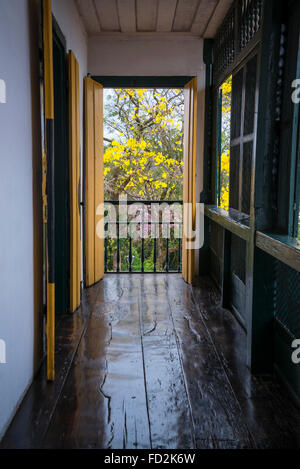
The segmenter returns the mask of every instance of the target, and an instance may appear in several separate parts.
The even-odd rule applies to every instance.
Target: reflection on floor
[[[179,275],[123,275],[106,275],[104,281],[84,292],[82,308],[75,315],[61,317],[56,329],[56,380],[54,384],[46,384],[44,368],[34,382],[25,398],[0,447],[9,448],[181,448],[291,448],[300,446],[300,413],[292,404],[279,385],[269,380],[252,377],[245,365],[246,335],[231,314],[220,307],[218,295],[209,279],[202,279],[199,286],[192,288],[185,284]]]

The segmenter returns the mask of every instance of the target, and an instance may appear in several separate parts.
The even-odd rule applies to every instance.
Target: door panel
[[[184,208],[186,204],[190,204],[191,210],[185,209],[184,218],[184,226],[189,226],[195,231],[196,196],[195,192],[196,180],[196,137],[197,115],[197,79],[195,78],[185,85],[184,94],[185,113],[184,118],[184,171],[183,196]],[[194,272],[194,258],[195,250],[186,248],[186,243],[193,240],[188,240],[183,232],[182,245],[182,274],[185,281],[191,284],[193,280]]]
[[[43,0],[42,6],[43,12],[43,49],[44,71],[44,102],[45,132],[43,142],[43,205],[44,223],[46,227],[45,234],[46,256],[46,281],[47,285],[46,298],[47,324],[46,323],[47,345],[47,379],[53,381],[55,377],[55,364],[54,360],[55,344],[55,243],[54,234],[55,230],[54,219],[54,206],[55,202],[54,197],[54,97],[53,74],[53,49],[51,0]]]
[[[68,127],[67,129],[68,115],[67,86],[67,73],[66,52],[65,47],[57,32],[56,26],[54,26],[53,33],[54,99],[54,110],[55,114],[54,127],[55,181],[55,288],[55,310],[56,314],[60,314],[67,313],[69,309],[69,234],[69,170],[68,145]]]
[[[69,138],[70,160],[70,312],[74,312],[79,307],[80,303],[81,269],[81,247],[80,224],[80,133],[80,118],[79,95],[79,70],[78,63],[72,51],[69,54]]]
[[[101,238],[97,235],[102,235],[102,224],[99,215],[100,215],[98,206],[104,203],[104,176],[103,153],[103,90],[101,86],[96,83],[94,85],[94,104],[95,126],[95,218],[95,283],[104,277],[104,240],[103,235]]]
[[[102,209],[104,201],[103,149],[103,87],[90,78],[86,78],[85,81],[85,282],[86,286],[90,286],[102,279],[104,276],[104,246]]]

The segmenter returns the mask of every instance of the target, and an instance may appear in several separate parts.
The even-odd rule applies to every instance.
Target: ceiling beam
[[[135,0],[118,0],[117,5],[119,17],[120,26],[122,34],[123,33],[132,33],[136,32],[136,19]]]
[[[171,32],[175,15],[176,10],[177,0],[160,0],[158,5],[157,28],[156,28],[158,32]]]
[[[97,12],[99,16],[101,26],[101,30],[106,31],[120,31],[119,17],[118,12],[116,0],[94,0],[95,5]]]
[[[173,32],[182,31],[186,32],[190,31],[199,3],[200,0],[178,0],[175,17],[173,25]]]
[[[95,8],[93,0],[74,0],[77,7],[78,12],[81,17],[86,30],[87,34],[91,35],[98,34],[101,30],[100,24],[98,18]]]
[[[157,16],[158,0],[136,0],[136,4],[137,26],[137,31],[143,32],[143,31],[147,32],[156,30]]]

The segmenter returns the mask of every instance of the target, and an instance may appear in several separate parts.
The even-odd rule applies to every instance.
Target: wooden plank
[[[191,95],[189,87],[185,87],[184,90],[184,167],[183,190],[183,204],[188,203],[189,198],[188,187],[189,161],[189,150],[190,128],[190,111]],[[188,276],[187,271],[188,264],[188,260],[187,253],[185,247],[186,237],[183,229],[182,244],[182,274],[184,279],[187,280]],[[183,213],[183,228],[185,225],[185,213]]]
[[[231,210],[228,212],[221,208],[216,206],[205,206],[205,214],[208,218],[222,226],[229,231],[234,234],[247,241],[250,239],[251,231],[249,227],[243,224],[243,220],[247,218],[243,215],[239,215],[237,211]]]
[[[131,33],[136,32],[136,17],[135,4],[135,0],[118,0],[117,7],[118,5],[118,12],[119,16],[120,28],[122,33]]]
[[[102,33],[103,32],[120,32],[120,27],[118,13],[117,4],[117,0],[94,0],[95,5],[98,16],[100,23]]]
[[[223,367],[216,352],[210,335],[203,321],[202,308],[200,312],[194,301],[192,294],[192,287],[185,284],[180,278],[174,278],[166,277],[166,284],[169,302],[180,347],[181,359],[191,406],[192,410],[197,448],[205,447],[218,448],[226,442],[231,448],[253,448],[253,442],[246,425],[238,402],[233,392]]]
[[[94,86],[93,81],[89,78],[85,78],[85,208],[86,212],[85,227],[85,250],[86,276],[85,280],[86,286],[92,286],[95,282],[95,271],[94,267],[95,251],[95,236],[94,232],[95,224],[95,200],[94,195],[95,193],[94,182],[95,184],[94,173],[95,168],[94,163],[94,144],[95,140],[94,131]]]
[[[257,232],[256,235],[256,246],[270,255],[275,258],[299,272],[300,270],[300,242],[296,239],[288,236],[271,234],[267,233]]]
[[[185,104],[184,129],[184,171],[183,194],[183,200],[186,213],[184,215],[186,218],[186,223],[182,226],[188,226],[194,230],[195,228],[196,198],[195,190],[196,186],[196,150],[197,128],[197,79],[193,78],[184,88]],[[186,244],[189,241],[193,241],[187,239],[185,233],[183,233],[182,246],[182,267],[183,277],[187,283],[192,283],[194,274],[194,263],[195,249],[187,249]],[[188,207],[187,203],[192,205],[191,213],[188,213]]]
[[[98,34],[101,30],[98,18],[97,12],[96,12],[93,0],[76,0],[76,2],[80,16],[81,16],[86,29],[89,35]]]
[[[176,9],[177,1],[178,0],[159,0],[158,9],[157,23],[157,27],[156,28],[157,32],[171,32],[172,30],[173,23]]]
[[[201,1],[196,12],[191,29],[191,32],[200,36],[202,36],[208,25],[212,17],[219,2],[218,0],[207,0],[205,1]]]
[[[196,140],[197,136],[197,80],[198,79],[194,78],[191,83],[191,96],[190,119],[190,145],[189,152],[191,161],[189,171],[189,200],[192,204],[192,230],[195,230],[196,204],[196,148],[197,144]],[[195,249],[188,249],[189,259],[189,266],[188,273],[189,283],[192,283],[194,275],[195,263]]]
[[[43,445],[44,448],[83,448],[134,449],[151,448],[151,443],[144,380],[142,352],[139,322],[139,309],[136,299],[140,293],[137,282],[127,277],[116,281],[110,276],[105,281],[97,286],[99,297],[108,298],[107,302],[101,302],[95,310],[95,301],[91,304],[93,312],[84,336],[78,350],[77,355],[65,385],[63,394],[57,407]],[[115,288],[115,283],[121,288],[121,296],[117,299],[111,293]]]
[[[276,382],[269,379],[253,377],[246,364],[246,334],[229,311],[222,309],[219,295],[210,279],[202,278],[195,289],[185,284],[179,275],[146,276],[113,274],[105,277],[104,281],[84,291],[82,307],[76,314],[63,317],[56,329],[57,363],[57,378],[54,384],[45,386],[45,369],[34,382],[21,405],[11,426],[0,444],[0,448],[118,448],[166,448],[172,445],[172,449],[193,448],[293,448],[299,448],[300,414]],[[191,411],[191,420],[187,411],[187,400]],[[189,441],[189,435],[194,435],[193,441]]]
[[[157,12],[158,4],[158,0],[152,0],[150,3],[149,0],[136,0],[137,27],[137,31],[139,32],[156,31]]]
[[[173,27],[173,32],[190,32],[194,19],[198,5],[198,0],[178,0],[175,17]]]
[[[168,303],[164,277],[152,275],[145,277],[140,277],[139,287],[139,304],[141,320],[141,332],[142,338],[146,388],[150,422],[152,448],[159,449],[172,449],[176,448],[189,449],[194,447],[194,437],[192,416],[183,373],[180,360],[174,327]],[[180,421],[180,431],[177,425]]]
[[[85,220],[85,277],[86,286],[90,286],[104,277],[104,231],[103,218],[101,214],[103,211],[104,195],[103,154],[103,90],[102,86],[90,78],[85,78],[86,110],[86,136],[85,143],[86,147],[85,160],[85,209],[86,213]]]
[[[172,449],[176,448],[187,449],[194,448],[194,435],[192,418],[189,403],[177,348],[175,336],[154,336],[143,337],[146,382],[147,390],[147,395],[150,418],[152,448],[157,449]],[[178,423],[180,420],[180,431],[178,431]]]

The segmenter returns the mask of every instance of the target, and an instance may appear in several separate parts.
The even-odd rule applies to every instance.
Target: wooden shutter
[[[70,169],[69,173],[70,175],[70,311],[73,312],[79,307],[80,303],[81,267],[81,248],[80,225],[80,113],[79,90],[79,68],[78,63],[72,51],[69,54],[69,145],[70,157],[69,155]]]
[[[44,125],[43,156],[43,208],[45,231],[44,229],[47,255],[46,263],[47,269],[47,322],[46,326],[47,342],[47,379],[53,381],[55,377],[55,363],[54,359],[55,349],[55,260],[54,217],[54,96],[53,73],[53,55],[52,22],[51,0],[43,0],[42,6],[43,12],[43,48],[44,70],[44,114],[45,120]]]
[[[90,286],[102,279],[104,275],[104,249],[103,226],[102,224],[103,218],[99,210],[104,201],[103,146],[103,87],[90,78],[86,78],[85,81],[85,282],[86,286]]]
[[[185,111],[184,120],[184,172],[183,195],[183,200],[184,204],[192,204],[191,214],[186,209],[184,212],[184,225],[187,223],[194,231],[195,227],[196,201],[195,187],[196,185],[196,136],[197,114],[197,79],[193,78],[185,87],[184,92]],[[191,284],[193,280],[194,272],[194,258],[195,250],[186,248],[186,243],[193,240],[188,240],[183,232],[182,245],[182,274],[185,281]]]

